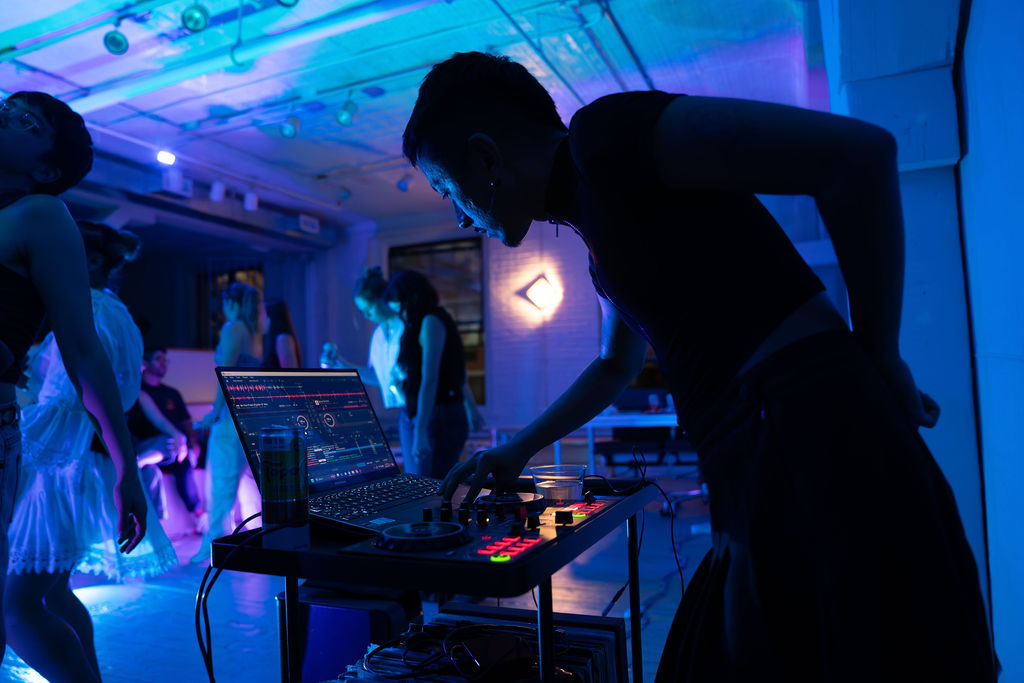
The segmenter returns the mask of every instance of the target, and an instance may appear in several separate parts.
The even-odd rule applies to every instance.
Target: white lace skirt
[[[88,451],[80,458],[60,465],[40,466],[39,461],[22,460],[14,514],[8,533],[10,549],[8,573],[78,571],[104,575],[114,580],[152,576],[177,566],[177,556],[152,507],[148,506],[147,533],[142,542],[129,554],[120,553],[117,546],[117,512],[113,500],[112,489],[116,474],[113,462],[105,455]]]

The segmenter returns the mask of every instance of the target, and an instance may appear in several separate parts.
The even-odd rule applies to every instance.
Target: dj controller
[[[402,555],[424,559],[430,558],[452,562],[490,565],[523,562],[545,548],[597,521],[621,501],[622,497],[600,497],[589,494],[581,501],[549,503],[543,496],[532,493],[505,493],[480,496],[472,505],[453,506],[443,503],[438,509],[423,508],[423,521],[395,525],[385,529],[375,537],[347,548],[348,553]]]

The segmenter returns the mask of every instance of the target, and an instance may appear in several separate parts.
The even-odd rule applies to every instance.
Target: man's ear
[[[48,184],[58,180],[61,176],[60,169],[49,165],[40,165],[30,173],[37,184]]]
[[[497,178],[503,165],[503,158],[497,143],[489,136],[483,133],[474,133],[468,138],[467,143],[471,164],[475,164],[477,168],[493,179]]]

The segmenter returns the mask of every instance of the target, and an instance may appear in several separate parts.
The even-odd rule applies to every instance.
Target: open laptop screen
[[[357,371],[353,370],[264,370],[249,368],[216,368],[219,380],[253,472],[259,472],[257,457],[260,431],[269,426],[298,426],[304,429],[311,491],[320,491],[397,474],[398,468]]]

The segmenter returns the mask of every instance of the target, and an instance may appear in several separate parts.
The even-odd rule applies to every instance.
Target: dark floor
[[[186,564],[200,542],[198,536],[183,536],[174,541],[182,566],[147,582],[120,584],[99,583],[94,577],[76,577],[76,592],[93,615],[100,666],[106,683],[189,683],[207,680],[195,633],[194,620],[195,595],[205,568]],[[224,571],[211,594],[210,607],[215,672],[218,681],[256,683],[278,681],[280,671],[275,596],[284,589],[284,579]],[[660,503],[652,503],[646,510],[640,561],[641,578],[640,599],[645,606],[643,635],[644,681],[652,681],[670,623],[681,594],[670,542],[670,517],[663,516]],[[554,611],[599,615],[627,577],[625,528],[607,537],[553,577]],[[699,533],[708,520],[706,508],[698,498],[681,504],[674,518],[674,535],[687,582],[710,543],[708,535]],[[2,681],[45,681],[8,649],[0,673]],[[656,478],[667,491],[686,491],[696,488],[695,480],[665,475]],[[533,597],[529,594],[501,601],[501,605],[533,608]],[[628,604],[628,591],[609,614],[622,617]],[[427,602],[423,609],[428,618],[437,607]]]

